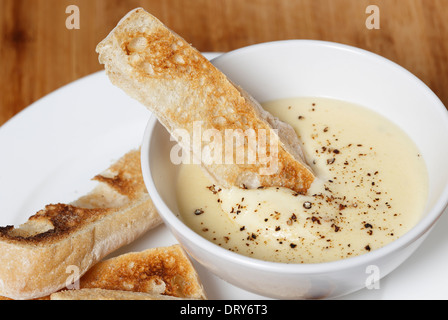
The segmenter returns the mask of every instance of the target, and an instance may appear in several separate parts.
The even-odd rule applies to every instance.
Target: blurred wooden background
[[[402,65],[420,78],[448,105],[448,0],[242,0],[0,0],[0,125],[31,103],[65,84],[101,69],[95,51],[96,44],[106,36],[124,14],[135,7],[142,6],[157,17],[201,51],[215,51],[224,52],[243,46],[267,41],[289,39],[316,39],[334,41],[367,49],[384,56]],[[372,3],[380,8],[380,30],[367,30],[365,23],[368,16],[365,9]],[[70,5],[77,5],[80,11],[80,30],[67,30],[65,23],[68,16],[65,9]]]

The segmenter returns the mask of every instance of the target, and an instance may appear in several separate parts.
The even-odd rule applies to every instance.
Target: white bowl
[[[190,255],[219,277],[239,287],[267,297],[286,299],[309,298],[332,298],[353,292],[366,286],[371,270],[378,270],[380,278],[386,276],[409,257],[423,241],[448,204],[448,146],[448,114],[443,104],[426,85],[400,66],[375,54],[357,48],[329,42],[302,40],[291,40],[259,44],[232,51],[211,61],[232,80],[240,85],[261,102],[290,97],[309,96],[334,98],[359,104],[372,109],[395,122],[414,140],[427,164],[429,179],[429,195],[425,211],[419,223],[405,235],[384,247],[360,256],[333,262],[313,264],[288,264],[262,261],[231,252],[210,242],[194,232],[180,220],[176,199],[175,187],[178,168],[170,162],[169,153],[172,146],[167,132],[154,117],[149,121],[142,144],[142,170],[147,189],[166,225]]]

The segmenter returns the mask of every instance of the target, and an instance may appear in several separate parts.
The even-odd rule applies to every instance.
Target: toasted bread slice
[[[180,298],[197,299],[207,299],[203,286],[195,269],[184,250],[177,244],[171,246],[147,249],[141,252],[134,252],[128,253],[99,262],[94,266],[80,279],[79,283],[80,289],[91,288],[95,288],[111,290],[142,292],[154,295],[161,295],[172,296]]]
[[[66,286],[66,281],[71,274],[66,267],[73,266],[78,267],[78,275],[83,275],[91,266],[116,249],[131,242],[148,230],[158,225],[162,222],[144,186],[140,168],[140,151],[136,150],[128,153],[103,173],[93,178],[99,182],[97,187],[87,195],[70,204],[52,204],[30,217],[27,222],[16,228],[14,226],[0,227],[0,295],[14,299],[32,299],[46,296]]]
[[[199,52],[157,19],[141,8],[137,8],[126,15],[102,42],[98,44],[99,61],[103,64],[111,82],[139,101],[151,111],[185,150],[193,155],[196,162],[201,162],[202,166],[214,183],[223,187],[235,186],[248,188],[267,187],[286,187],[300,193],[305,193],[314,180],[314,176],[304,159],[296,133],[291,127],[269,114],[252,98],[243,90],[235,85]],[[213,161],[204,158],[202,152],[206,146],[204,142],[199,146],[189,142],[179,136],[179,130],[189,133],[190,141],[194,141],[193,134],[195,125],[200,127],[202,133],[209,129],[217,131],[224,139],[226,130],[231,129],[246,133],[249,128],[256,135],[251,138],[257,142],[261,141],[260,134],[266,135],[266,154],[259,154],[260,149],[252,143],[246,143],[240,148],[234,148],[229,162],[223,158]],[[236,150],[243,153],[244,161],[237,160]],[[249,155],[257,155],[255,161],[249,161]],[[225,155],[233,150],[222,150]]]
[[[119,290],[111,290],[96,288],[89,289],[69,290],[62,291],[51,294],[50,299],[53,300],[185,300],[185,299],[176,297],[159,294],[154,294],[138,292],[134,292]]]

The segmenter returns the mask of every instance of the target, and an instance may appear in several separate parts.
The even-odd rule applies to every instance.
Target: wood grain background
[[[95,51],[96,44],[104,38],[124,14],[135,7],[142,6],[157,17],[201,51],[215,51],[224,52],[243,46],[267,41],[289,39],[315,39],[333,41],[356,46],[375,52],[398,63],[420,77],[448,106],[448,0],[210,0],[0,0],[0,125],[31,103],[65,84],[101,69]],[[380,10],[380,30],[370,30],[365,27],[366,9],[369,4],[376,4]],[[68,30],[64,24],[68,16],[65,11],[68,5],[77,5],[80,10],[80,30]]]

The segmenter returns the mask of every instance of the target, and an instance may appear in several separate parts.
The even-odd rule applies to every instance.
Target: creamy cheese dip
[[[275,116],[293,126],[302,142],[307,161],[317,177],[307,194],[302,196],[286,188],[268,188],[251,190],[238,188],[225,189],[212,184],[196,164],[183,164],[178,178],[177,198],[182,220],[197,233],[220,246],[247,256],[265,260],[290,263],[318,263],[353,257],[379,248],[400,237],[417,223],[423,210],[427,194],[427,174],[424,162],[417,148],[407,135],[393,123],[369,109],[342,101],[320,98],[297,98],[276,101],[263,104],[264,108]]]

